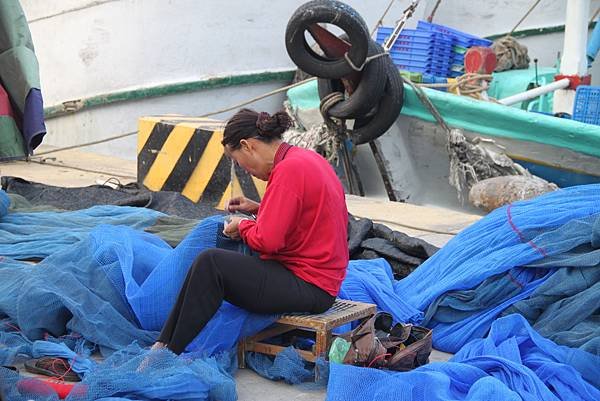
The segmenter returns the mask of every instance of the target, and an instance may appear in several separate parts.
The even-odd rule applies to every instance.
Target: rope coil
[[[448,88],[449,92],[455,91],[460,95],[467,96],[482,100],[483,98],[482,93],[489,88],[489,82],[491,82],[494,77],[490,74],[486,74],[468,73],[456,78],[455,82],[430,84],[418,84],[416,86],[432,88]],[[487,82],[484,85],[482,81]]]
[[[529,67],[530,59],[528,55],[528,50],[526,46],[522,45],[512,36],[506,36],[493,42],[492,49],[496,55],[497,61],[497,66],[495,70],[496,72],[514,69],[523,69]]]

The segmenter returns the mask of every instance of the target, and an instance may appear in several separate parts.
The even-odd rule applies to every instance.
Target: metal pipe
[[[570,81],[567,77],[558,81],[553,82],[549,84],[532,89],[528,91],[524,92],[499,100],[499,103],[506,105],[510,105],[538,97],[547,93],[566,88],[570,85]]]

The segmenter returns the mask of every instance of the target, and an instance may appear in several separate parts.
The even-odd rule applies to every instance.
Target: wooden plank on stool
[[[297,327],[292,326],[284,324],[276,323],[275,324],[253,336],[248,337],[246,341],[253,342],[258,342],[296,329]]]

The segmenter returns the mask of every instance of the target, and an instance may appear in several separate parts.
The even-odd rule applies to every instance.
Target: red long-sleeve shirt
[[[258,212],[257,221],[242,220],[239,225],[239,231],[242,239],[254,250],[259,252],[262,259],[270,259],[279,261],[300,278],[320,288],[334,296],[338,294],[342,282],[345,276],[349,258],[347,239],[348,215],[343,188],[333,169],[326,160],[315,152],[296,147],[283,143],[277,150],[272,171],[268,180],[267,188]]]

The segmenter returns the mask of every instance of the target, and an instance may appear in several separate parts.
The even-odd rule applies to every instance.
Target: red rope
[[[20,328],[11,324],[7,322],[5,322],[5,325],[14,330],[18,332],[21,332]]]
[[[510,225],[513,230],[519,237],[522,242],[525,242],[545,257],[547,254],[544,250],[536,245],[533,241],[529,240],[527,240],[520,230],[517,227],[514,223],[512,219],[511,208],[512,208],[512,204],[510,204],[507,208],[507,215],[508,221]]]
[[[387,353],[379,355],[377,357],[373,358],[373,360],[369,363],[368,367],[370,368],[376,361],[387,356],[391,356],[391,354]]]
[[[507,275],[508,275],[509,280],[519,287],[520,288],[524,287],[523,286],[509,271]]]
[[[61,382],[64,382],[66,375],[72,371],[71,365],[64,361],[63,359],[59,358],[55,358],[53,359],[52,360],[51,365],[49,370],[55,373],[58,373],[58,367],[59,369],[58,363],[59,363],[63,366],[59,366],[65,369],[65,371],[62,375],[51,376],[52,378]]]

